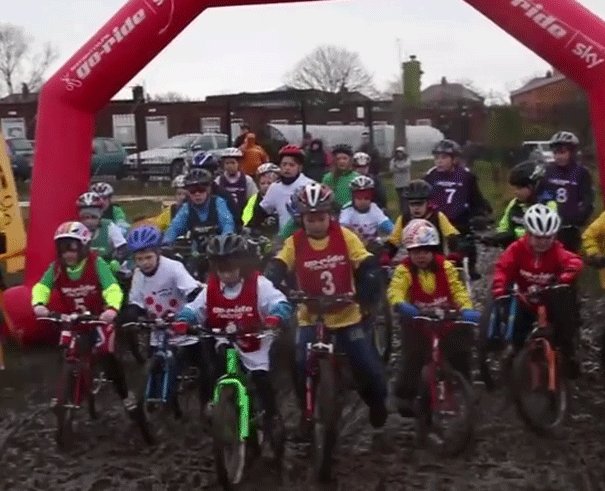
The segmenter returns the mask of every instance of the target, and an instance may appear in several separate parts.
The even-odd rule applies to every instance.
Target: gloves
[[[558,277],[558,282],[562,284],[569,284],[573,283],[576,278],[577,274],[576,272],[564,272]]]
[[[469,309],[465,309],[461,310],[461,320],[466,322],[479,323],[480,317],[481,316],[480,312],[475,310]]]
[[[46,306],[42,305],[37,305],[33,307],[34,315],[37,317],[48,317],[50,312],[48,308]]]
[[[278,329],[280,325],[281,321],[281,319],[277,316],[267,316],[264,321],[264,324],[267,329]]]
[[[177,335],[183,335],[187,334],[188,328],[189,327],[188,323],[180,321],[181,322],[173,322],[171,326],[173,333]]]
[[[420,314],[420,310],[414,305],[407,302],[404,302],[397,304],[396,309],[399,314],[403,316],[412,317],[418,316]]]
[[[109,324],[113,322],[117,316],[117,311],[111,308],[109,308],[104,311],[99,317],[99,321],[105,322]]]
[[[273,227],[274,226],[277,224],[277,220],[275,216],[271,215],[272,216],[267,217],[264,221],[265,226],[269,227]]]

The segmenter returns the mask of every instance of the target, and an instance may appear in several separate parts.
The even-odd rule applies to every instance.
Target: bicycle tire
[[[54,409],[56,420],[55,442],[60,450],[67,450],[73,446],[74,440],[74,431],[73,427],[74,417],[74,411],[73,407],[65,407],[68,405],[74,405],[74,393],[76,386],[76,370],[72,363],[65,363],[61,371],[59,387],[61,387],[57,403]]]
[[[385,364],[389,361],[392,350],[393,317],[391,309],[385,295],[382,295],[379,305],[375,308],[376,314],[370,316],[372,335],[372,343],[378,352],[379,356]]]
[[[543,348],[531,342],[523,347],[513,361],[513,394],[516,407],[521,418],[528,427],[538,434],[545,436],[553,435],[562,427],[566,420],[569,406],[569,387],[561,366],[561,356],[559,352],[555,352],[556,356],[556,389],[554,394],[549,391],[547,387],[548,382],[546,375],[548,367]],[[539,383],[539,393],[532,389],[533,395],[530,399],[524,394],[528,380],[528,370],[531,370],[531,381]],[[553,411],[546,410],[554,405]]]
[[[461,373],[451,367],[446,361],[440,369],[440,380],[451,395],[452,389],[456,390],[459,394],[462,407],[458,406],[456,410],[459,415],[456,422],[450,427],[443,427],[443,421],[446,415],[449,416],[452,411],[451,401],[435,401],[435,407],[431,407],[430,400],[430,389],[431,385],[429,367],[428,365],[423,368],[421,382],[420,396],[423,401],[423,406],[417,417],[417,431],[419,426],[424,431],[424,435],[420,435],[439,456],[452,457],[460,454],[468,445],[472,438],[474,431],[474,412],[475,400],[471,385]]]
[[[239,437],[239,411],[237,390],[231,385],[225,385],[220,390],[218,400],[212,411],[212,428],[213,450],[218,481],[224,489],[232,489],[242,481],[246,462],[246,441],[241,441]]]
[[[319,368],[318,379],[316,387],[314,415],[313,442],[313,456],[315,476],[321,482],[326,482],[330,480],[331,474],[333,451],[336,444],[340,411],[337,390],[337,384],[336,375],[332,360],[328,358],[318,360]]]
[[[87,403],[88,413],[91,420],[95,420],[99,418],[98,405],[99,395],[105,383],[105,373],[93,362],[90,371],[90,387],[87,396]]]

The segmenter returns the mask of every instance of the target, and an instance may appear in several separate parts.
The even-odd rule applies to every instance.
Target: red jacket
[[[563,245],[559,241],[555,241],[552,247],[543,254],[537,255],[531,248],[527,234],[513,243],[503,252],[495,266],[492,289],[494,297],[504,295],[513,283],[517,283],[521,292],[525,292],[531,285],[544,286],[555,283],[572,283],[582,269],[583,265],[582,259],[577,255],[564,249]]]

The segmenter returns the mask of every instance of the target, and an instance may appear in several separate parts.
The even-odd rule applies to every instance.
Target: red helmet
[[[288,144],[284,146],[280,149],[278,154],[280,159],[285,156],[289,156],[293,157],[302,162],[305,158],[305,154],[303,150],[297,145]]]
[[[331,212],[334,208],[334,195],[332,190],[324,184],[314,183],[310,183],[297,191],[298,203],[298,208],[301,215],[306,213],[317,212]]]

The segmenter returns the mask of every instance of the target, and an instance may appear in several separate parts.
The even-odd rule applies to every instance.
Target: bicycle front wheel
[[[74,431],[75,393],[77,389],[78,379],[77,372],[71,364],[65,364],[61,372],[56,404],[54,408],[54,412],[56,417],[56,426],[55,441],[60,450],[65,450],[70,449],[74,442]]]

